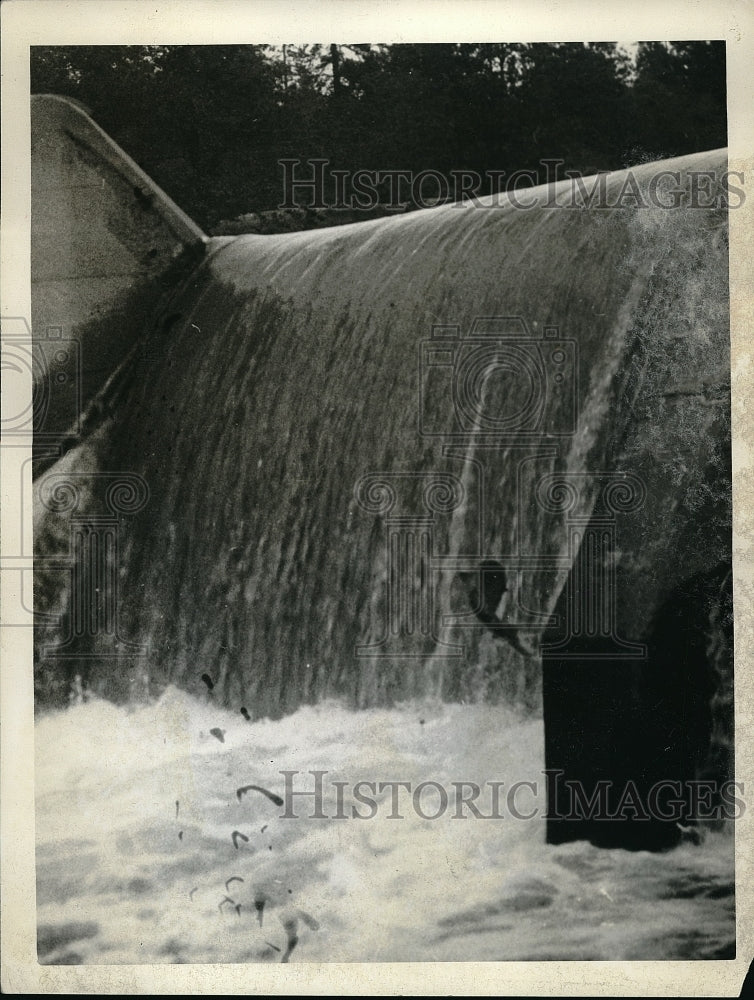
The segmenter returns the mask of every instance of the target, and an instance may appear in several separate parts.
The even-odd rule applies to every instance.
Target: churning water
[[[586,843],[545,845],[542,723],[502,707],[412,702],[393,709],[349,710],[334,702],[304,708],[281,720],[249,722],[240,715],[170,688],[156,704],[129,709],[96,700],[42,716],[36,726],[36,797],[38,952],[41,963],[242,963],[246,962],[693,959],[733,957],[735,940],[733,842],[730,832],[709,832],[701,845],[685,844],[665,854],[598,849]],[[411,792],[396,785],[397,811],[390,786],[374,796],[376,807],[359,804],[353,789],[358,782],[436,782],[451,794],[454,782],[476,782],[483,790],[477,806],[483,815],[490,814],[490,782],[505,782],[498,819],[479,819],[450,799],[444,811],[439,789],[426,787],[415,810]],[[285,770],[293,792],[314,790],[312,771],[322,771],[322,819],[315,819],[315,797],[293,796],[290,818],[271,796],[285,797]],[[522,814],[540,807],[537,819],[514,819],[504,806],[506,789],[515,781],[537,781],[540,794],[524,790],[517,804]]]

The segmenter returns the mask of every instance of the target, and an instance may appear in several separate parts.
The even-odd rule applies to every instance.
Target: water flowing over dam
[[[566,671],[587,662],[592,712],[616,720],[621,702],[633,727],[651,696],[662,707],[649,732],[697,719],[698,734],[684,753],[691,768],[732,742],[732,651],[709,623],[720,618],[730,561],[730,437],[726,156],[724,149],[608,175],[595,205],[570,181],[508,196],[314,232],[207,239],[185,224],[160,261],[134,325],[132,276],[105,319],[85,314],[79,323],[98,347],[82,398],[81,432],[59,436],[38,459],[34,481],[37,633],[36,684],[39,704],[64,704],[74,684],[114,701],[155,698],[170,685],[200,694],[210,677],[219,704],[275,719],[328,696],[367,708],[427,695],[454,701],[491,700],[533,712],[542,710],[542,653],[554,680],[552,754],[563,753],[568,714],[579,699]],[[680,663],[671,636],[684,606],[697,626]],[[689,190],[699,170],[716,178],[701,205],[671,195]],[[43,310],[41,284],[35,292],[35,337],[54,321]],[[596,676],[610,677],[610,693],[593,686]],[[145,238],[122,212],[119,224]]]

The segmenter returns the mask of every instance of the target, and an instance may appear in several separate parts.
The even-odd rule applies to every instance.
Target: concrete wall
[[[31,97],[32,145],[32,209],[31,218],[32,330],[37,358],[36,393],[47,401],[42,418],[37,421],[38,454],[47,449],[53,454],[79,420],[81,411],[106,381],[140,336],[144,323],[166,292],[172,292],[185,268],[184,259],[201,252],[205,241],[204,234],[90,118],[79,104],[50,94]]]

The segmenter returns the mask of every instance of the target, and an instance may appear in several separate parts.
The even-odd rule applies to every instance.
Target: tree
[[[648,42],[639,44],[636,66],[636,78],[633,88],[635,149],[655,157],[665,157],[725,146],[727,141],[725,42],[716,41],[698,42]]]
[[[327,158],[331,169],[438,171],[447,177],[453,170],[539,171],[544,158],[563,160],[563,168],[587,173],[726,144],[725,51],[723,42],[649,42],[638,44],[636,63],[614,43],[499,43],[473,44],[288,44],[281,46],[79,46],[32,48],[31,73],[33,91],[63,93],[84,102],[96,119],[177,202],[205,228],[243,213],[276,208],[283,199],[281,158]]]

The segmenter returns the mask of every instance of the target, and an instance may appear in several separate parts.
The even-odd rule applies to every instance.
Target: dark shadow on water
[[[44,963],[48,959],[47,964],[80,964],[84,960],[76,952],[68,952],[53,959],[48,957],[59,950],[77,941],[94,938],[99,932],[99,925],[94,922],[73,922],[53,925],[49,924],[39,926],[37,932],[37,952],[39,961]]]

